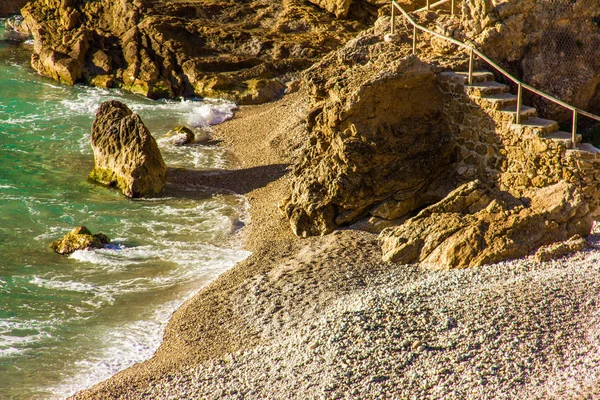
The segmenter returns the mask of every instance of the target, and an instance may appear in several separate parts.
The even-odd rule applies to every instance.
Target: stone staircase
[[[473,73],[473,81],[471,86],[467,84],[468,76],[468,72],[456,72],[455,74],[464,78],[466,91],[467,95],[476,103],[485,108],[495,110],[511,116],[516,121],[517,96],[509,92],[509,86],[494,81],[494,75],[486,71],[477,71]],[[561,142],[568,148],[572,146],[572,137],[571,132],[561,131],[557,121],[542,118],[538,117],[537,110],[533,107],[521,105],[521,124],[513,123],[511,129],[520,136],[527,134],[533,134],[548,139]],[[578,146],[582,139],[582,136],[578,134],[576,140]]]

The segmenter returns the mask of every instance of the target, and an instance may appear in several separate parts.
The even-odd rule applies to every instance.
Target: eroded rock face
[[[400,226],[386,229],[380,234],[384,260],[407,264],[418,263],[436,269],[472,267],[527,255],[542,245],[564,241],[576,235],[587,236],[591,230],[593,222],[587,204],[582,198],[576,186],[563,181],[551,186],[533,191],[528,199],[517,199],[504,192],[491,188],[479,181],[474,181],[461,186],[438,203],[426,208]]]
[[[433,199],[428,195],[445,171],[444,165],[449,162],[448,138],[441,117],[442,104],[433,67],[412,56],[405,57],[392,43],[382,42],[381,36],[373,31],[351,41],[342,49],[328,56],[305,73],[304,86],[315,98],[314,107],[308,118],[309,139],[305,146],[300,163],[295,167],[291,196],[283,207],[295,233],[301,236],[325,234],[342,225],[349,224],[370,212],[375,216],[393,219],[408,213]]]
[[[87,250],[97,248],[103,248],[105,245],[110,243],[110,239],[105,235],[101,233],[93,234],[84,226],[80,226],[75,228],[70,232],[66,234],[63,238],[52,243],[50,247],[57,253],[67,255],[79,250]]]
[[[366,25],[355,20],[337,20],[334,16],[311,5],[303,0],[275,1],[254,0],[242,2],[228,0],[216,2],[211,0],[161,1],[100,0],[83,2],[72,0],[47,0],[30,4],[22,11],[35,39],[34,54],[32,58],[32,66],[42,74],[67,84],[83,81],[101,87],[118,87],[153,98],[187,96],[216,97],[230,99],[243,104],[254,104],[272,100],[283,93],[289,75],[306,68],[326,53],[338,47]],[[372,21],[372,16],[366,16],[365,22]]]
[[[478,47],[487,55],[526,82],[578,107],[594,112],[600,112],[600,3],[595,0],[558,0],[554,1],[516,0],[501,1],[495,0],[464,0],[463,5],[462,23],[465,36],[475,41]],[[536,107],[542,111],[546,110],[552,113],[553,119],[557,119],[557,112],[561,113],[565,120],[570,117],[569,111],[536,98]]]
[[[117,101],[107,101],[102,104],[98,110],[92,128],[91,143],[94,153],[95,166],[90,175],[90,179],[109,186],[114,186],[120,189],[124,195],[134,198],[158,194],[163,190],[166,176],[166,167],[159,150],[156,142],[138,115],[133,113],[127,106]]]

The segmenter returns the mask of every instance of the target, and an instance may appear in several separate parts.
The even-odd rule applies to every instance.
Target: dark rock
[[[21,8],[25,6],[30,0],[2,0],[0,3],[0,17],[6,17],[14,15],[19,14]]]

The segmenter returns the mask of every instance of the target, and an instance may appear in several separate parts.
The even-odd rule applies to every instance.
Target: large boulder
[[[435,269],[443,269],[473,267],[527,255],[541,246],[564,241],[576,235],[589,236],[593,223],[587,203],[583,200],[576,185],[562,181],[554,185],[533,191],[528,198],[518,199],[478,181],[474,181],[461,186],[438,203],[426,208],[400,226],[384,229],[380,235],[384,260],[405,264],[416,263]]]
[[[293,74],[308,67],[325,54],[343,44],[375,18],[368,12],[362,20],[338,20],[332,15],[316,8],[304,0],[277,1],[273,0],[225,1],[197,0],[192,2],[111,0],[84,1],[61,0],[32,1],[21,11],[34,37],[33,67],[42,74],[64,83],[84,82],[101,87],[117,87],[152,98],[190,96],[227,98],[243,104],[260,103],[275,99],[284,92],[286,80]]]
[[[158,194],[163,190],[166,177],[166,167],[156,142],[138,115],[133,113],[126,105],[117,101],[108,101],[103,103],[98,110],[92,128],[91,143],[94,153],[95,166],[90,175],[90,179],[109,186],[117,186],[126,196],[134,198]]]
[[[110,243],[110,239],[105,235],[101,233],[93,234],[84,226],[80,226],[75,228],[64,236],[64,237],[52,243],[50,247],[57,253],[67,255],[79,250],[99,249]]]
[[[448,169],[450,154],[449,137],[441,118],[442,100],[436,81],[435,68],[413,56],[407,56],[394,44],[381,41],[383,34],[376,29],[352,40],[345,46],[305,72],[303,86],[316,99],[307,119],[309,134],[300,162],[294,169],[291,195],[283,207],[294,232],[301,236],[327,234],[337,227],[351,223],[361,217],[371,215],[392,219],[399,218],[433,200],[430,195],[437,187]]]

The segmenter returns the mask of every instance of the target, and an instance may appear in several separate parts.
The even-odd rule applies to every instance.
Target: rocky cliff
[[[576,235],[587,236],[591,229],[593,213],[598,209],[596,194],[599,185],[594,179],[595,149],[570,150],[569,139],[545,137],[556,122],[537,118],[533,108],[526,111],[532,119],[516,125],[514,112],[499,108],[498,101],[517,101],[502,91],[510,88],[488,80],[494,76],[489,73],[476,73],[477,85],[465,86],[465,75],[446,71],[449,67],[460,70],[466,68],[460,52],[423,39],[416,56],[410,55],[412,31],[399,25],[399,35],[382,40],[389,27],[389,18],[382,17],[375,26],[307,70],[303,76],[304,89],[313,97],[313,109],[307,117],[308,137],[302,159],[295,168],[291,195],[283,207],[295,234],[303,236],[327,234],[336,228],[361,220],[356,226],[376,232],[389,225],[380,237],[385,259],[403,263],[419,262],[438,268],[463,268],[525,255],[548,243],[564,241]],[[449,21],[431,13],[422,15],[423,23]],[[489,103],[474,95],[476,91],[491,93]]]
[[[239,2],[231,0],[216,2],[208,0],[168,1],[134,0],[101,0],[92,2],[73,0],[49,0],[42,2],[32,2],[22,12],[36,40],[31,64],[40,73],[67,84],[83,82],[102,87],[118,87],[153,98],[164,97],[192,96],[228,98],[244,104],[266,102],[281,95],[291,74],[309,66],[329,51],[337,48],[355,34],[376,16],[376,6],[366,2],[356,1],[362,7],[357,19],[337,20],[334,15],[302,0],[270,1],[251,0]]]
[[[576,106],[596,113],[600,112],[600,3],[595,0],[581,0],[577,1],[565,0],[544,1],[530,0],[465,0],[462,7],[461,32],[456,34],[474,41],[480,50],[524,81]],[[556,117],[557,112],[562,113],[564,119],[571,117],[568,111],[553,106],[537,98],[535,102],[538,109],[551,113]]]
[[[90,175],[90,179],[102,184],[120,189],[124,195],[133,198],[155,195],[160,193],[164,188],[167,170],[156,142],[138,115],[133,113],[126,105],[117,101],[106,101],[99,107],[92,127],[91,144],[94,154],[94,168]]]
[[[442,117],[442,98],[436,82],[435,68],[404,52],[402,48],[392,43],[383,42],[381,32],[377,28],[363,34],[307,71],[304,76],[304,86],[314,99],[313,108],[307,119],[310,134],[301,161],[294,170],[295,177],[291,196],[283,207],[295,233],[302,236],[325,234],[342,225],[346,225],[366,215],[392,220],[403,217],[424,204],[438,198],[437,192],[450,160],[450,139]]]

